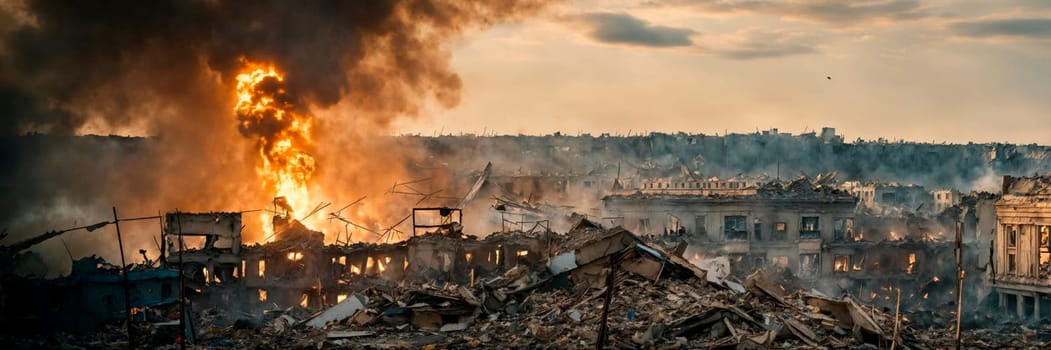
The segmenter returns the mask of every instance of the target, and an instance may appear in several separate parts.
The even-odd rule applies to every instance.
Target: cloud
[[[734,44],[728,47],[709,50],[716,54],[735,60],[746,60],[783,57],[797,55],[818,53],[813,37],[796,32],[782,31],[768,31],[750,30],[739,33],[739,37]]]
[[[594,40],[602,43],[649,47],[672,47],[689,46],[693,44],[690,36],[697,32],[689,29],[654,25],[626,13],[588,13],[576,17],[575,21],[584,25],[589,37]]]
[[[958,36],[978,38],[1003,37],[1044,39],[1051,38],[1051,18],[1010,18],[1008,19],[991,19],[955,22],[949,25],[949,30]]]
[[[853,1],[831,0],[801,0],[781,1],[759,0],[668,0],[654,3],[658,5],[691,6],[714,12],[747,12],[780,16],[830,24],[850,25],[859,22],[874,20],[881,20],[902,21],[923,18],[930,15],[924,7],[916,0],[863,0]]]

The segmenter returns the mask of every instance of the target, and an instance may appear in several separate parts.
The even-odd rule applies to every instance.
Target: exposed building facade
[[[833,270],[833,261],[821,256],[824,242],[854,240],[854,211],[857,199],[846,192],[825,186],[815,186],[809,179],[800,179],[785,185],[775,181],[758,187],[748,183],[744,188],[720,185],[726,181],[703,183],[699,186],[646,188],[630,193],[615,194],[605,197],[605,207],[612,221],[620,221],[623,226],[641,235],[674,235],[686,239],[706,253],[728,256],[735,273],[746,273],[755,268],[774,266],[789,269],[803,280],[815,280],[824,272]]]
[[[962,196],[959,191],[952,189],[942,189],[938,190],[932,190],[930,194],[933,200],[933,213],[939,213],[946,209],[954,206],[960,203]]]
[[[1015,310],[1020,317],[1039,319],[1051,317],[1051,237],[1051,176],[1046,175],[1035,177],[1015,177],[1005,176],[1003,180],[1002,197],[996,204],[998,225],[996,238],[994,242],[994,273],[993,286],[999,294],[1000,306],[1010,310]]]

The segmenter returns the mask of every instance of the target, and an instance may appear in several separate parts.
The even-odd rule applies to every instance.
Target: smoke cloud
[[[395,118],[420,114],[431,102],[446,108],[458,105],[462,82],[451,69],[445,43],[467,31],[536,14],[548,0],[456,1],[418,0],[289,2],[181,1],[129,1],[68,2],[49,0],[30,0],[0,5],[0,98],[0,136],[9,147],[0,160],[12,166],[0,172],[3,189],[0,225],[13,235],[2,243],[79,223],[106,219],[115,204],[130,216],[157,215],[157,211],[250,210],[268,204],[274,194],[263,191],[256,176],[258,152],[254,141],[240,134],[234,111],[236,79],[247,61],[269,63],[284,73],[285,98],[303,113],[316,116],[313,134],[318,169],[311,190],[325,191],[316,197],[339,205],[358,196],[379,193],[395,179],[411,176],[387,138],[376,138]],[[71,233],[67,237],[76,255],[90,255],[110,237]],[[125,142],[118,139],[74,139],[60,136],[111,132],[155,136],[157,142]],[[384,222],[401,214],[387,214],[383,204],[353,208],[366,221]],[[126,238],[128,249],[153,246],[156,224]],[[39,247],[60,256],[66,256],[60,244],[48,242]],[[246,240],[259,240],[259,236],[246,214]],[[106,149],[104,153],[84,154],[82,149]],[[43,133],[52,136],[14,137],[28,133]],[[102,255],[113,262],[112,250]]]

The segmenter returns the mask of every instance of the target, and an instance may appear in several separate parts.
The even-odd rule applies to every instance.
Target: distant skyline
[[[484,129],[501,134],[600,133],[623,134],[629,132],[747,133],[774,128],[793,134],[833,126],[847,141],[884,139],[942,143],[993,142],[1051,144],[1051,3],[1044,1],[932,1],[886,0],[845,2],[825,0],[777,1],[673,1],[574,1],[549,8],[542,16],[472,34],[450,45],[452,66],[464,81],[460,104],[452,109],[431,108],[421,117],[396,120],[391,133],[481,133]]]

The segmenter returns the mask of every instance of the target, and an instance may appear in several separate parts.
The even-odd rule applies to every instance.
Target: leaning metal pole
[[[126,264],[119,221],[116,208],[112,206],[114,220],[113,222],[116,228],[117,235],[120,254],[121,259],[122,281],[125,309],[125,316],[127,328],[129,349],[135,349],[134,345],[133,328],[131,316],[131,308],[127,264]]]
[[[605,348],[608,336],[608,318],[615,287],[617,268],[627,251],[623,250],[610,256],[609,267],[606,283],[606,289],[602,312],[600,327],[596,344],[596,350],[602,350]]]
[[[179,272],[179,291],[180,319],[179,324],[181,332],[181,336],[182,340],[179,342],[181,350],[185,350],[187,341],[186,321],[188,320],[186,313],[185,298],[185,293],[183,261],[183,253],[184,249],[183,242],[183,234],[181,224],[181,212],[176,208],[176,213],[179,247],[179,262],[178,266]]]

